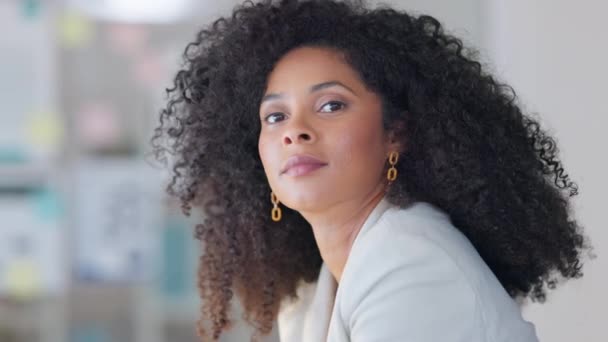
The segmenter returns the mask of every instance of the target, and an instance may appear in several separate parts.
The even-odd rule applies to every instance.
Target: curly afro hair
[[[289,50],[303,46],[323,47],[342,52],[348,64],[358,73],[365,84],[382,98],[385,129],[404,120],[408,148],[400,155],[399,176],[386,196],[396,206],[414,200],[430,202],[448,213],[454,225],[468,237],[512,298],[544,301],[547,288],[554,288],[558,280],[582,276],[581,252],[589,246],[579,224],[571,218],[569,198],[577,194],[577,185],[569,179],[557,157],[557,143],[539,126],[539,121],[522,113],[513,90],[484,71],[473,49],[464,47],[461,40],[445,32],[441,24],[432,16],[411,14],[386,7],[371,9],[359,1],[325,1],[269,0],[259,3],[247,2],[235,8],[230,17],[223,17],[202,29],[185,49],[183,67],[178,71],[151,142],[156,159],[171,165],[172,177],[166,191],[180,200],[184,214],[189,215],[192,208],[200,208],[204,215],[195,229],[195,237],[203,242],[204,252],[199,261],[198,280],[202,305],[198,334],[214,341],[231,325],[230,308],[234,292],[238,295],[247,321],[255,327],[254,337],[271,333],[282,299],[295,296],[299,282],[316,282],[322,262],[310,225],[295,211],[284,208],[281,222],[270,221],[270,191],[257,148],[261,124],[257,114],[268,76],[276,62]]]

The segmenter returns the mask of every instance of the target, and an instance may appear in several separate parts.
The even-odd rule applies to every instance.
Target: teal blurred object
[[[45,188],[41,188],[36,190],[32,193],[33,211],[36,215],[36,217],[43,221],[51,221],[60,219],[63,215],[63,210],[60,198],[58,193],[49,189]]]
[[[193,286],[194,280],[190,275],[190,271],[193,266],[190,256],[192,251],[190,241],[191,237],[184,221],[177,217],[167,217],[166,226],[163,231],[162,242],[162,253],[163,257],[162,270],[162,293],[169,298],[181,297],[190,293]]]
[[[27,159],[23,150],[18,148],[12,148],[2,147],[0,150],[0,164],[21,164],[26,163]]]
[[[22,11],[23,11],[23,15],[27,18],[35,18],[39,13],[41,9],[41,4],[40,0],[23,0]]]
[[[111,342],[112,339],[108,331],[103,327],[99,325],[93,323],[89,323],[81,326],[76,326],[72,331],[71,338],[71,342]]]

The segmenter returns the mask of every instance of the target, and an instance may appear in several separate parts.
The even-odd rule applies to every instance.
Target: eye
[[[280,112],[276,112],[268,115],[264,118],[264,122],[265,121],[268,123],[275,123],[284,120],[285,116],[286,115]]]
[[[333,112],[342,109],[346,106],[346,104],[340,101],[331,101],[326,103],[322,106],[320,111],[323,112]]]

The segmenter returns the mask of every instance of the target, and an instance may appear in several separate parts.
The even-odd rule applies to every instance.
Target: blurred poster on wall
[[[59,194],[50,189],[42,188],[38,189],[24,189],[14,193],[0,192],[0,216],[3,220],[0,224],[0,295],[8,297],[14,297],[22,299],[32,299],[36,297],[61,294],[65,292],[67,280],[65,245],[64,235],[65,231],[63,206]]]
[[[0,85],[0,139],[0,160],[47,161],[57,156],[62,143],[63,129],[63,121],[57,106],[57,72],[56,65],[57,49],[54,38],[54,22],[52,13],[44,6],[39,6],[33,2],[27,6],[17,1],[0,1],[0,31],[5,32],[19,32],[19,34],[0,34],[0,73],[2,81]]]
[[[160,228],[163,214],[161,204],[162,184],[158,172],[143,161],[121,157],[102,157],[81,160],[75,170],[75,211],[76,253],[75,268],[77,280],[83,281],[119,283],[145,281],[154,275],[154,266],[159,262]]]

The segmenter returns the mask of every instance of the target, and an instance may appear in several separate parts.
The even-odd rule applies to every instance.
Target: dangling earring
[[[391,182],[395,180],[397,176],[397,170],[395,166],[398,160],[399,155],[397,151],[392,151],[389,155],[389,160],[388,158],[389,163],[391,166],[388,170],[387,175],[387,179]]]
[[[276,222],[281,220],[282,214],[281,208],[278,206],[279,202],[279,201],[276,195],[272,192],[271,193],[271,201],[273,205],[273,210],[272,208],[271,214],[272,220]]]

